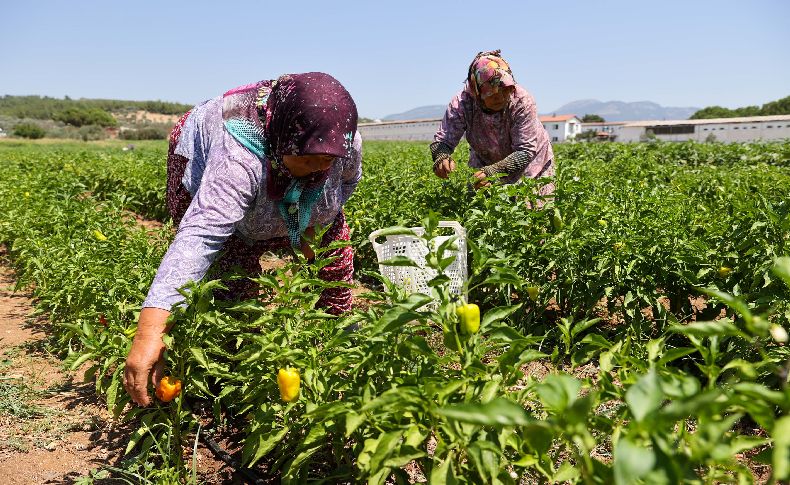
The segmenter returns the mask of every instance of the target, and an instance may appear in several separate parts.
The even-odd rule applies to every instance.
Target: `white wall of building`
[[[790,138],[790,115],[774,116],[704,120],[647,121],[605,124],[582,124],[578,118],[574,117],[564,120],[550,121],[553,117],[545,117],[541,121],[553,143],[564,142],[576,136],[586,129],[598,129],[614,134],[616,141],[627,142],[646,141],[648,128],[652,131],[673,127],[678,130],[693,128],[692,133],[664,134],[656,131],[655,139],[667,141],[692,141],[706,142],[712,134],[718,142],[776,141]],[[427,120],[372,123],[359,124],[359,130],[364,140],[401,140],[432,141],[441,123],[441,119]]]
[[[555,117],[541,117],[540,120],[547,132],[551,141],[554,143],[559,143],[564,142],[572,138],[581,133],[582,127],[581,120],[576,117],[574,117],[564,120],[551,119]]]
[[[363,140],[402,140],[425,141],[432,141],[435,134],[439,128],[441,123],[440,119],[433,120],[424,120],[392,122],[370,123],[359,124],[358,128]]]
[[[648,136],[648,131],[652,132],[657,140],[678,142],[689,141],[705,142],[712,138],[716,141],[723,142],[775,141],[790,139],[790,115],[722,119],[706,120],[683,120],[644,122],[636,122],[624,125],[620,130],[620,135],[616,141],[629,142],[645,141]],[[667,134],[657,131],[668,127],[678,129],[684,126],[686,130],[694,130],[690,133],[681,133]]]

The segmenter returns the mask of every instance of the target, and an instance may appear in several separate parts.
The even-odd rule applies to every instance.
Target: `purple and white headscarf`
[[[350,156],[358,118],[356,106],[348,91],[332,76],[319,72],[284,75],[274,81],[265,81],[240,87],[225,93],[223,101],[223,117],[226,128],[242,144],[267,162],[264,167],[267,173],[267,196],[276,202],[287,225],[292,245],[297,246],[309,220],[312,207],[320,196],[329,173],[329,169],[298,178],[293,177],[281,162],[284,155],[314,155],[321,154],[342,157]]]

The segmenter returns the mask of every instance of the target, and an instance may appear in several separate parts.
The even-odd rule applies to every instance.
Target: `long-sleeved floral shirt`
[[[203,278],[225,242],[233,233],[252,241],[288,237],[287,228],[274,202],[266,196],[267,174],[260,159],[237,141],[223,126],[223,101],[221,96],[195,107],[184,124],[175,152],[189,160],[182,182],[193,198],[180,224],[176,235],[161,263],[143,306],[169,310],[184,298],[176,291],[190,280],[197,281]],[[331,224],[358,184],[362,173],[361,136],[356,132],[350,157],[337,159],[332,166],[322,194],[312,211],[310,226]]]
[[[536,105],[533,96],[518,84],[505,110],[492,113],[484,112],[480,103],[465,89],[455,95],[448,106],[440,127],[433,139],[437,142],[442,142],[454,150],[465,134],[470,147],[469,165],[474,168],[478,168],[497,163],[515,151],[526,151],[530,156],[530,161],[522,172],[509,174],[501,180],[505,183],[515,183],[523,177],[533,178],[554,175],[553,152],[548,134],[539,120]]]

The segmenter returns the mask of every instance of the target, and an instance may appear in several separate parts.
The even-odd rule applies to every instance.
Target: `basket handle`
[[[439,221],[438,227],[446,227],[454,229],[456,235],[465,237],[466,233],[462,225],[456,221],[446,220],[448,221]],[[383,245],[376,242],[376,239],[387,229],[380,229],[372,232],[369,236],[369,240],[374,250]],[[418,234],[424,233],[424,228],[420,227],[412,227],[411,230]]]
[[[386,231],[386,227],[385,229],[379,229],[372,232],[369,236],[369,240],[374,250],[383,245],[376,242],[376,240],[382,233]],[[422,227],[413,227],[407,228],[420,235],[420,231],[424,231]]]
[[[457,221],[448,220],[446,221],[439,221],[438,227],[443,227],[454,228],[456,236],[461,236],[466,237],[466,232],[463,226]]]

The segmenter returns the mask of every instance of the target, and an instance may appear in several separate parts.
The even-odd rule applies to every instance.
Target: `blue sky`
[[[549,112],[572,100],[587,99],[634,101],[651,100],[666,106],[704,106],[716,104],[732,107],[762,103],[790,95],[790,2],[782,0],[728,1],[664,0],[660,2],[606,1],[437,2],[401,0],[394,2],[326,2],[299,0],[271,2],[137,1],[7,1],[0,8],[0,93],[127,99],[156,99],[194,103],[217,95],[234,86],[287,73],[317,70],[331,73],[344,83],[356,100],[361,116],[378,117],[424,105],[446,103],[461,86],[469,62],[478,51],[501,48],[518,81],[534,94],[541,112]]]

